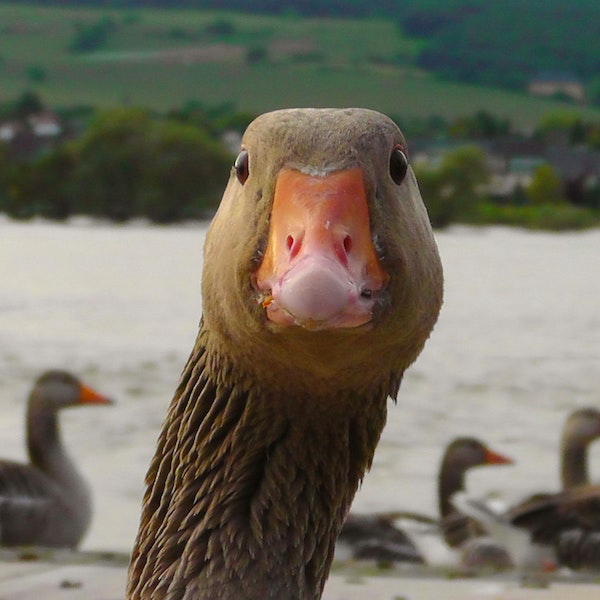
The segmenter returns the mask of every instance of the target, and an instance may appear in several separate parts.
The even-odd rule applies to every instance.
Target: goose
[[[557,563],[573,569],[600,569],[600,486],[591,484],[589,474],[589,445],[600,437],[600,411],[592,407],[583,407],[572,412],[566,420],[561,438],[561,454],[560,467],[562,491],[554,494],[536,494],[529,499],[511,508],[507,516],[510,523],[529,532],[531,543],[552,548]]]
[[[457,548],[463,545],[467,540],[484,535],[486,531],[480,522],[460,512],[452,503],[452,497],[458,492],[465,490],[465,478],[468,470],[478,466],[505,465],[513,465],[513,460],[492,450],[477,438],[469,437],[463,437],[455,440],[448,445],[441,464],[438,481],[438,493],[440,521],[445,542],[452,548]]]
[[[585,407],[573,411],[566,420],[561,437],[560,464],[562,490],[582,485],[586,485],[590,482],[588,461],[589,449],[590,444],[600,437],[600,411],[591,407]]]
[[[507,515],[509,523],[527,532],[532,543],[551,551],[557,564],[576,570],[600,570],[600,486],[588,484],[572,487],[557,493],[539,497],[511,509]]]
[[[553,493],[541,492],[534,494],[501,513],[495,513],[477,502],[460,495],[454,496],[452,501],[463,512],[481,520],[493,534],[508,550],[516,565],[525,568],[554,568],[557,564],[577,568],[600,568],[600,492],[600,486],[592,485],[589,480],[588,457],[590,444],[600,437],[600,411],[589,407],[575,410],[567,418],[562,430],[560,446],[560,469],[561,491]]]
[[[350,512],[343,526],[336,547],[336,555],[349,555],[355,559],[372,559],[383,561],[426,563],[434,560],[428,556],[424,536],[416,536],[410,529],[411,521],[426,527],[428,531],[441,531],[446,544],[451,548],[457,549],[475,537],[480,538],[486,533],[480,523],[459,512],[451,502],[452,495],[464,489],[467,471],[477,466],[514,464],[511,459],[491,449],[479,439],[472,437],[459,437],[451,441],[446,447],[440,463],[438,479],[438,495],[439,519],[424,515],[402,512],[379,513],[370,515]],[[506,562],[505,552],[494,553],[487,562],[505,566]],[[475,558],[475,550],[470,548],[471,561],[485,562],[482,557]],[[404,523],[410,528],[407,532],[403,528]]]
[[[59,432],[58,413],[61,409],[74,406],[113,404],[111,400],[83,384],[72,374],[59,370],[53,370],[44,373],[37,379],[29,396],[27,407],[27,445],[30,463],[24,464],[8,460],[0,460],[0,546],[30,545],[53,547],[75,548],[80,542],[87,530],[92,516],[92,507],[90,490],[63,446]]]
[[[146,478],[140,523],[129,568],[127,595],[129,599],[262,600],[319,600],[327,578],[337,537],[359,483],[370,466],[386,417],[387,399],[396,397],[404,371],[418,357],[437,319],[443,296],[442,267],[429,220],[410,164],[405,139],[392,119],[369,109],[285,109],[259,116],[247,128],[219,208],[205,237],[202,283],[203,311],[197,338],[171,403]]]

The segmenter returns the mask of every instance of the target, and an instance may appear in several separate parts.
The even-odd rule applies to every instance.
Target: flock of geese
[[[570,414],[564,425],[560,442],[560,468],[561,490],[557,492],[541,491],[510,507],[501,508],[469,496],[465,488],[465,477],[469,469],[480,466],[505,465],[514,464],[511,459],[493,451],[478,439],[469,437],[455,439],[447,447],[440,465],[438,480],[439,517],[435,519],[428,516],[396,512],[373,515],[358,515],[350,513],[338,539],[346,555],[386,562],[410,562],[426,564],[438,559],[428,556],[428,535],[438,535],[452,552],[446,556],[463,569],[503,570],[515,568],[545,570],[564,566],[573,569],[600,570],[600,486],[590,483],[588,468],[588,449],[590,444],[600,437],[600,412],[594,408],[581,408]],[[415,527],[411,520],[428,527]]]
[[[513,461],[472,437],[459,437],[449,443],[441,459],[437,483],[439,518],[400,511],[374,514],[349,513],[338,537],[336,555],[382,563],[405,563],[430,564],[426,541],[428,536],[437,535],[444,541],[459,566],[468,569],[502,570],[516,568],[545,569],[565,566],[575,569],[598,569],[600,565],[600,486],[590,484],[588,469],[588,447],[600,437],[600,412],[592,407],[574,410],[565,422],[560,442],[560,468],[561,492],[540,492],[505,510],[492,509],[481,500],[468,497],[465,484],[468,470],[481,466],[512,465]],[[28,400],[26,418],[27,445],[30,463],[24,464],[6,460],[0,461],[0,546],[33,545],[76,548],[91,522],[92,510],[90,491],[62,444],[59,433],[58,412],[64,408],[86,405],[110,405],[112,401],[83,384],[70,373],[58,370],[45,372],[35,383]]]
[[[202,284],[202,316],[197,338],[170,406],[146,478],[139,529],[132,553],[127,586],[127,600],[319,600],[327,579],[338,539],[352,542],[357,556],[371,556],[378,544],[389,560],[402,545],[410,561],[426,561],[415,541],[395,527],[393,516],[347,517],[355,492],[370,465],[386,419],[388,399],[397,397],[404,372],[419,355],[436,322],[443,298],[443,267],[410,162],[405,138],[391,118],[367,109],[288,109],[260,115],[246,130],[222,200],[205,239]],[[589,410],[570,419],[563,447],[563,492],[539,495],[499,515],[461,495],[467,468],[509,462],[474,439],[455,440],[447,449],[440,471],[440,533],[466,556],[481,556],[471,545],[496,529],[523,528],[531,542],[551,549],[557,562],[575,567],[595,566],[599,488],[586,484],[585,449],[599,431],[597,413]],[[91,515],[89,491],[60,443],[56,412],[66,406],[110,403],[65,372],[43,374],[32,391],[28,411],[28,443],[31,465],[0,464],[0,543],[75,547],[82,538]],[[486,555],[511,564],[521,561],[507,546],[489,550]]]

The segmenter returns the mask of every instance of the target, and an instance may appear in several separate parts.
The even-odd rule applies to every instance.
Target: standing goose
[[[74,548],[79,544],[89,525],[92,514],[91,496],[87,485],[78,472],[63,446],[59,434],[58,411],[66,407],[91,404],[102,405],[111,404],[112,401],[79,382],[76,378],[67,372],[55,370],[46,372],[38,378],[29,397],[27,408],[27,442],[30,464],[23,464],[6,460],[0,461],[0,546],[29,545]]]
[[[379,113],[362,109],[289,109],[261,115],[248,127],[220,206],[204,242],[203,315],[198,336],[168,412],[149,471],[140,524],[129,571],[128,598],[148,600],[319,600],[330,568],[335,542],[361,478],[369,467],[386,418],[387,399],[396,397],[404,371],[418,356],[435,323],[442,301],[442,269],[426,211],[407,157],[405,140],[393,121]]]
[[[427,552],[425,548],[420,549],[422,544],[409,532],[404,531],[397,521],[415,521],[421,524],[427,524],[430,528],[441,529],[446,543],[452,548],[458,548],[473,538],[481,536],[486,532],[480,523],[459,512],[450,501],[455,493],[465,489],[465,478],[468,471],[477,466],[512,464],[512,460],[492,450],[479,440],[471,437],[460,437],[451,441],[447,446],[440,464],[438,480],[439,521],[425,515],[400,512],[381,513],[372,515],[350,513],[341,530],[336,549],[357,559],[374,559],[384,561],[414,562],[419,563],[428,562]],[[502,565],[507,562],[503,556]],[[497,552],[492,559],[497,560]],[[469,551],[474,555],[474,548]]]

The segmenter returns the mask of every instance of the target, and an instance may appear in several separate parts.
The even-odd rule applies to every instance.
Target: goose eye
[[[394,182],[398,185],[402,183],[407,173],[408,167],[408,160],[401,146],[395,146],[391,154],[390,161],[390,174]]]
[[[248,153],[246,150],[242,150],[237,157],[235,161],[234,166],[236,173],[237,178],[242,185],[245,183],[249,175],[249,166]]]

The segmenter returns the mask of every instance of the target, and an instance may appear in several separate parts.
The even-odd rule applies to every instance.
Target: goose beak
[[[381,268],[372,238],[363,173],[359,167],[320,175],[307,174],[290,168],[283,168],[277,178],[266,251],[261,264],[255,275],[259,296],[259,301],[266,310],[267,319],[276,324],[287,326],[293,325],[312,330],[357,327],[371,321],[377,296],[386,286],[390,276]]]
[[[501,454],[495,452],[487,448],[485,456],[485,464],[494,465],[510,465],[515,464],[513,460]]]
[[[78,404],[84,404],[107,405],[114,404],[113,400],[107,397],[100,394],[91,388],[81,383],[80,388],[80,393],[79,397]]]

